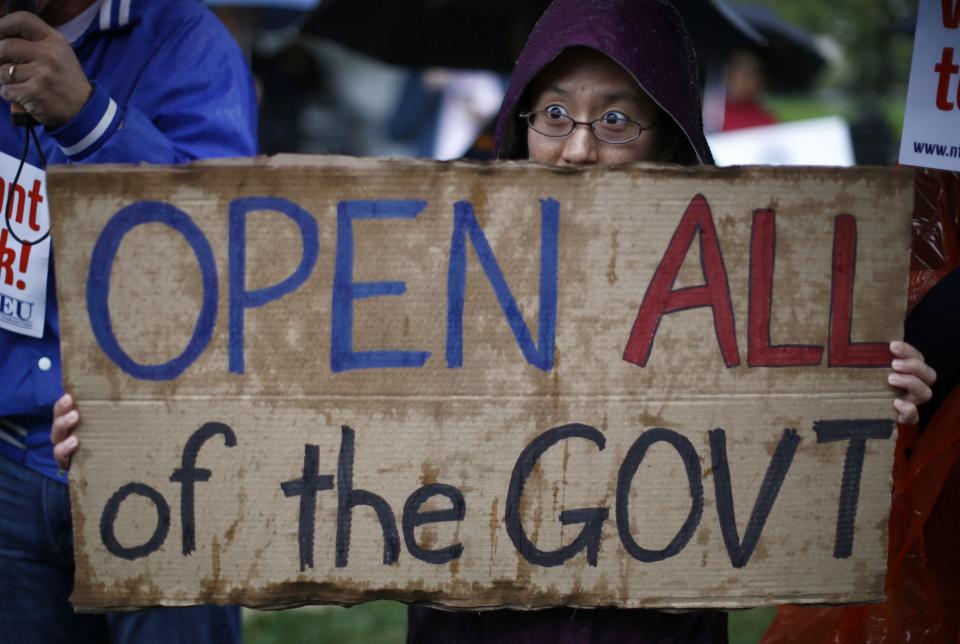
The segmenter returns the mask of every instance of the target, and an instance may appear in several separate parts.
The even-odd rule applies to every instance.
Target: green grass
[[[406,625],[406,610],[403,604],[387,601],[378,601],[347,608],[324,606],[272,612],[245,611],[243,640],[245,644],[400,644],[405,641]],[[756,644],[775,615],[774,607],[730,612],[730,644]]]
[[[731,612],[729,616],[729,628],[730,644],[755,644],[759,641],[776,614],[776,608],[772,607],[760,608]]]
[[[403,604],[387,601],[376,601],[349,608],[330,606],[312,607],[272,612],[244,611],[243,644],[401,644],[405,641],[406,629],[406,610]]]

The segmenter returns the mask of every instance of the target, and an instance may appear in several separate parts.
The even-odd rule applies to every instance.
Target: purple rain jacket
[[[517,63],[497,121],[495,148],[499,159],[526,158],[525,131],[517,114],[523,107],[524,93],[535,77],[567,47],[584,46],[599,50],[623,66],[646,92],[677,125],[683,136],[671,161],[687,165],[714,163],[703,133],[699,84],[695,55],[681,19],[674,8],[663,0],[555,0],[534,28]],[[483,644],[493,642],[532,644],[618,644],[641,643],[711,644],[727,642],[727,614],[717,611],[667,613],[653,610],[605,608],[597,609],[554,608],[543,610],[446,611],[410,606],[407,644]]]
[[[517,62],[496,123],[495,138],[496,157],[500,159],[526,158],[525,127],[517,115],[524,108],[525,91],[541,71],[564,50],[573,47],[587,47],[603,53],[622,66],[681,131],[681,140],[671,161],[686,165],[713,165],[713,160],[703,132],[701,94],[695,53],[681,18],[674,7],[665,0],[554,0],[535,26]]]

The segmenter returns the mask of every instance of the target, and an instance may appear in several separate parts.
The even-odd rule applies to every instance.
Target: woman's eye
[[[629,119],[622,113],[614,111],[605,113],[601,118],[601,120],[604,125],[615,126],[625,124]]]
[[[551,117],[561,117],[567,115],[567,110],[562,106],[553,104],[547,107],[544,111]]]

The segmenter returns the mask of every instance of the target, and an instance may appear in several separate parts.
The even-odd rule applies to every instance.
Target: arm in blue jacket
[[[256,154],[256,102],[251,75],[238,47],[220,23],[206,24],[195,18],[182,22],[172,34],[167,34],[148,56],[127,96],[110,96],[102,84],[94,80],[94,93],[78,115],[64,127],[49,133],[65,150],[95,129],[114,104],[116,112],[101,133],[83,150],[67,155],[71,161],[95,162],[115,162],[180,163],[202,158],[248,156]]]
[[[0,21],[4,23],[17,19],[12,28],[19,28],[23,37],[4,38],[0,44],[0,61],[23,49],[23,55],[34,55],[29,66],[18,63],[17,79],[0,71],[4,97],[21,103],[46,127],[44,132],[56,142],[64,161],[92,163],[180,163],[202,158],[251,155],[256,153],[256,102],[251,75],[238,47],[221,23],[207,9],[195,3],[166,0],[155,4],[141,3],[133,25],[96,25],[74,46],[76,54],[53,29],[34,16],[14,14]]]

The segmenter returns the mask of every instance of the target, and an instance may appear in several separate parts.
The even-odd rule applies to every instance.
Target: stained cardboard
[[[462,608],[569,606],[741,607],[775,603],[868,602],[882,600],[895,419],[883,343],[900,337],[904,312],[912,191],[911,173],[897,169],[734,168],[721,170],[647,166],[576,170],[513,162],[494,165],[285,156],[175,167],[78,167],[50,169],[65,385],[78,399],[83,419],[71,481],[77,569],[73,603],[80,610],[226,602],[266,608],[387,598]],[[556,309],[550,310],[553,217],[556,223]],[[512,329],[493,286],[499,269],[502,301],[519,313]]]

